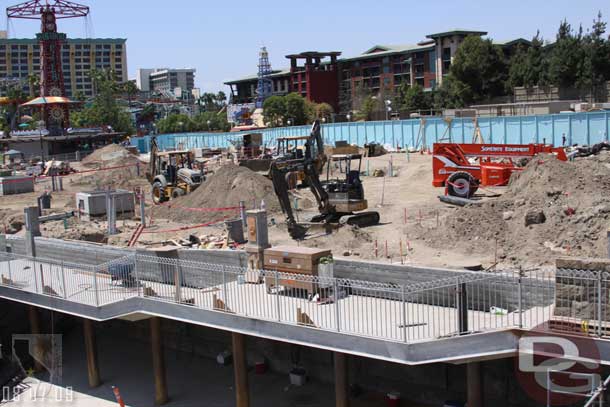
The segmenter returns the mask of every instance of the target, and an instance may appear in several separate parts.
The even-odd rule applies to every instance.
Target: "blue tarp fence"
[[[608,141],[610,122],[610,111],[600,111],[598,112],[554,114],[550,115],[493,117],[478,119],[479,127],[486,143],[520,144],[543,143],[561,145],[564,136],[567,144],[592,144],[602,141]],[[475,124],[471,118],[455,118],[449,124],[442,118],[426,118],[423,131],[420,119],[339,123],[331,123],[322,125],[322,134],[326,143],[332,145],[339,140],[344,140],[351,144],[362,146],[367,143],[374,142],[400,147],[419,147],[424,134],[426,143],[430,148],[433,142],[450,139],[455,142],[468,143],[472,141],[475,130]],[[180,148],[188,149],[205,147],[218,148],[228,147],[230,139],[235,138],[238,133],[222,133],[199,132],[195,133],[164,134],[156,137],[161,150]],[[264,141],[267,146],[274,146],[278,137],[309,135],[310,126],[293,126],[289,127],[263,129]],[[132,138],[132,144],[138,147],[141,153],[149,152],[150,136]]]

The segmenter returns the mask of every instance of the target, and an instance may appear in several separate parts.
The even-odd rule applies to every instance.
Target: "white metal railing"
[[[0,285],[94,306],[102,306],[135,297],[144,297],[150,300],[176,303],[201,309],[234,314],[245,317],[392,341],[409,343],[476,332],[513,328],[530,328],[549,321],[553,315],[555,295],[555,276],[550,274],[525,277],[511,272],[493,273],[464,272],[448,278],[404,285],[338,278],[319,277],[262,270],[248,270],[241,267],[134,254],[96,265],[89,265],[0,252]]]

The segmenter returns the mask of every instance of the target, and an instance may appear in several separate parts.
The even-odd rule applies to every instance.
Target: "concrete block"
[[[99,216],[105,216],[107,208],[106,201],[106,191],[92,191],[88,192],[80,192],[76,194],[76,206],[79,214],[82,218],[87,219]],[[126,190],[115,190],[110,192],[115,202],[115,208],[116,212],[119,216],[122,214],[130,216],[133,216],[135,209],[134,193]]]
[[[0,177],[0,196],[4,196],[8,195],[25,193],[34,192],[34,178],[29,176],[10,176],[8,177]]]

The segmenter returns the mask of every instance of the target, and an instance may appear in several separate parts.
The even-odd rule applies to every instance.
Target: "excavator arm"
[[[305,145],[305,151],[304,158],[300,159],[285,159],[281,157],[271,162],[270,173],[275,192],[278,198],[283,212],[287,218],[287,222],[288,230],[292,238],[296,240],[302,240],[307,232],[307,228],[297,223],[295,219],[290,200],[288,183],[286,179],[287,175],[292,172],[301,171],[304,173],[305,180],[309,186],[317,202],[320,214],[315,217],[316,221],[329,221],[335,217],[335,210],[334,206],[330,205],[328,194],[323,187],[319,177],[320,168],[323,167],[326,160],[324,153],[323,141],[320,132],[320,122],[315,120],[310,136]]]
[[[147,179],[151,184],[157,174],[157,160],[158,146],[157,141],[155,136],[152,136],[150,144],[150,149],[149,162],[146,174]]]

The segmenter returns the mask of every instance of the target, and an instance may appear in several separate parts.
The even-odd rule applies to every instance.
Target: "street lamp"
[[[349,112],[346,116],[346,118],[348,122],[351,121],[351,115]]]
[[[322,117],[322,119],[321,119],[323,123],[326,123],[326,117]]]
[[[390,114],[392,110],[391,103],[392,105],[392,101],[390,100],[385,100],[386,110],[386,120],[389,120],[389,114]]]
[[[180,122],[178,122],[179,127],[180,125],[180,132],[184,132],[184,128],[183,127],[184,124],[181,120]]]
[[[210,131],[210,129],[211,121],[209,120],[207,120],[207,130]]]
[[[292,122],[289,118],[287,121],[287,125],[290,126],[291,126]]]

